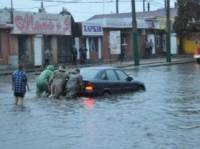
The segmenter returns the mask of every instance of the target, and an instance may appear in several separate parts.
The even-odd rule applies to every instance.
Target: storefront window
[[[90,38],[89,41],[89,50],[92,51],[98,51],[98,38]]]
[[[22,35],[20,36],[18,36],[19,53],[19,59],[20,63],[26,64],[29,63],[30,56],[29,53],[30,53],[29,50],[30,49],[29,46],[28,40],[28,36]]]
[[[121,35],[121,46],[126,47],[128,46],[128,39],[130,36],[130,34],[126,32],[122,32]]]
[[[51,50],[51,36],[44,36],[44,50],[48,49]]]
[[[121,35],[121,52],[124,52],[125,56],[125,58],[128,58],[129,56],[129,52],[128,48],[129,42],[128,44],[128,39],[130,36],[130,34],[126,32],[122,32]]]
[[[162,40],[160,35],[156,35],[156,49],[161,49],[162,47]]]
[[[58,49],[58,62],[61,63],[71,62],[72,60],[72,56],[71,49],[73,44],[72,41],[71,37],[61,36],[60,35],[57,39]]]

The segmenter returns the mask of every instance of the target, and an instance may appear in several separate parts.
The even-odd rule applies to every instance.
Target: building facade
[[[18,52],[19,63],[24,63],[31,66],[39,66],[43,65],[44,61],[44,53],[47,49],[51,51],[52,55],[51,63],[55,64],[61,62],[66,62],[67,59],[69,54],[66,52],[70,50],[69,46],[71,45],[70,41],[71,31],[71,16],[67,15],[61,16],[63,15],[55,14],[40,13],[22,12],[14,12],[13,24],[14,26],[12,31],[11,34],[16,38],[15,45],[19,45],[15,48]],[[59,46],[61,45],[66,45],[64,46]]]
[[[10,37],[10,32],[13,26],[10,21],[10,14],[8,10],[6,8],[4,11],[4,9],[0,11],[0,64],[5,65],[9,64],[10,55],[11,55],[15,54],[15,50],[14,52],[11,48],[12,45],[9,43],[12,43],[12,39],[13,40],[11,36]]]
[[[118,14],[112,14],[96,15],[87,20],[88,22],[101,24],[103,28],[103,51],[102,55],[105,60],[110,59],[117,59],[118,55],[119,55],[124,47],[125,51],[126,59],[133,59],[132,40],[132,17],[131,13],[120,13]],[[138,40],[139,44],[139,49],[140,57],[146,57],[147,53],[145,46],[147,41],[153,41],[152,54],[153,56],[162,55],[166,53],[166,35],[165,28],[166,24],[165,14],[165,9],[160,9],[155,11],[145,12],[138,12],[137,15]],[[177,44],[176,35],[172,33],[171,37],[172,47],[172,54],[177,54]],[[171,8],[171,13],[172,23],[175,16],[177,12],[176,8]]]
[[[3,25],[0,25],[0,40],[1,38],[0,51],[1,54],[0,61],[1,64],[8,64],[16,67],[19,63],[23,63],[26,67],[41,66],[44,64],[44,53],[46,49],[50,50],[52,56],[50,60],[51,64],[66,63],[71,61],[71,54],[70,50],[74,42],[72,34],[72,16],[67,14],[51,14],[44,12],[39,13],[29,12],[14,11],[13,15],[13,19],[11,20],[9,11],[6,15],[0,12],[0,16],[8,16],[8,21],[0,24],[5,24],[3,29]]]

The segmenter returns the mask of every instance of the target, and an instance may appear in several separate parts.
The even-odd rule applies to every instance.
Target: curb
[[[162,64],[161,62],[157,63],[153,63],[149,64],[151,63],[145,64],[141,64],[140,66],[136,66],[133,64],[128,65],[124,66],[116,66],[117,68],[128,69],[126,70],[131,69],[145,68],[152,67],[158,67],[165,66],[176,65],[189,63],[193,63],[196,61],[192,60],[187,60],[189,61],[180,61],[182,62],[178,61],[169,63],[163,62]],[[130,68],[125,68],[127,67],[132,67]]]
[[[177,65],[179,64],[192,63],[196,61],[191,59],[190,60],[186,60],[174,61],[170,63],[164,62],[152,62],[140,64],[139,66],[135,66],[132,62],[132,64],[116,65],[112,64],[113,68],[114,67],[125,69],[127,70],[132,69],[144,68],[153,67],[167,66],[172,65]],[[29,69],[25,71],[28,73],[36,72],[35,73],[42,71],[42,68],[36,68],[34,69]],[[0,73],[0,76],[9,75],[10,75],[16,70],[8,71],[7,71]],[[73,66],[69,66],[69,68],[80,67],[80,68],[82,67],[93,66],[93,64],[88,64],[84,65],[79,65]],[[102,64],[97,64],[94,66],[99,66]],[[131,67],[132,68],[127,68],[127,67]],[[107,65],[106,63],[105,65]]]

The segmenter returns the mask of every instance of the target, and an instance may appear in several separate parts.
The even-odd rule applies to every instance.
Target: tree
[[[182,53],[183,51],[183,39],[185,36],[189,36],[192,32],[199,32],[200,30],[199,23],[200,25],[200,9],[199,0],[177,0],[178,6],[178,14],[176,18],[175,19],[174,28],[179,38],[180,42],[179,52]]]

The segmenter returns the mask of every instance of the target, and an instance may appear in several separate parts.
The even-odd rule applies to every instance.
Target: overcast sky
[[[75,3],[47,2],[44,0],[44,6],[47,12],[52,13],[59,13],[62,9],[64,7],[71,13],[75,20],[76,21],[84,21],[96,14],[102,14],[115,13],[116,11],[116,5],[115,0],[54,0],[57,1],[76,1],[81,3]],[[13,0],[14,7],[16,10],[25,11],[33,11],[37,12],[41,4],[40,5],[40,0]],[[119,0],[119,11],[120,13],[125,12],[131,12],[131,0]],[[153,10],[164,7],[164,0],[149,0],[151,5],[151,10]],[[0,6],[0,8],[9,7],[10,7],[10,1],[12,0],[0,0],[1,1]],[[136,2],[136,10],[138,11],[142,11],[143,9],[142,4],[142,0],[135,0]],[[171,7],[174,7],[174,2],[177,0],[170,0],[171,4]],[[96,3],[84,3],[86,2],[98,2]],[[109,2],[112,1],[114,2]]]

